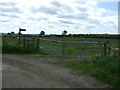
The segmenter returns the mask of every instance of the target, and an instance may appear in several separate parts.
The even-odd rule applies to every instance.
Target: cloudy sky
[[[67,30],[68,32],[68,34],[84,34],[88,33],[89,34],[104,33],[117,34],[118,32],[118,0],[112,0],[114,1],[109,0],[105,0],[108,2],[100,2],[93,0],[0,0],[0,32],[5,32],[5,33],[13,31],[16,33],[18,33],[18,29],[21,28],[23,28],[27,30],[26,32],[21,32],[23,33],[36,34],[40,33],[42,30],[46,32],[46,34],[61,34],[63,30]]]

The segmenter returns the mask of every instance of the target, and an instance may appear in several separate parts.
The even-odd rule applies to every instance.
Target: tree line
[[[104,34],[67,34],[67,31],[66,30],[62,31],[62,34],[61,35],[53,34],[45,35],[45,31],[40,31],[40,33],[36,35],[39,35],[40,38],[42,36],[49,37],[53,36],[58,37],[77,37],[90,38],[99,38],[112,39],[120,39],[120,35]],[[15,34],[15,32],[12,31],[9,33],[10,32],[6,33],[10,36]],[[18,35],[21,34],[22,36],[22,33],[17,33]],[[31,36],[32,35],[26,34],[27,36]]]

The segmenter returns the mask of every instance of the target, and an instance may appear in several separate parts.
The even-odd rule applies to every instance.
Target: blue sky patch
[[[109,9],[113,11],[118,11],[118,2],[99,2],[98,5],[98,7],[103,8]]]

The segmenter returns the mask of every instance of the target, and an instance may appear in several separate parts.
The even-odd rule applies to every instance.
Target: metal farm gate
[[[64,55],[77,56],[75,57],[82,56],[87,56],[85,55],[90,56],[106,56],[106,43],[104,42],[87,42],[71,41],[62,41],[52,40],[44,39],[40,39],[40,50],[45,53],[47,54],[54,55]]]

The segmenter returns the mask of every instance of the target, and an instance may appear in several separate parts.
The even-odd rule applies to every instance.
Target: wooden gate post
[[[103,56],[106,56],[106,51],[107,53],[106,49],[107,50],[106,42],[104,42],[103,45]]]
[[[29,47],[29,40],[27,40],[26,45],[27,43],[27,47]]]
[[[65,50],[65,42],[63,40],[62,45],[62,54],[64,58]]]
[[[108,51],[108,56],[110,56],[111,52],[110,53],[111,49],[109,46]]]
[[[36,48],[39,48],[39,39],[37,39],[36,46]]]
[[[20,27],[19,30],[19,45],[20,47],[20,43],[21,33],[20,35],[21,31],[20,33]]]
[[[23,39],[23,45],[25,48],[25,39]]]

